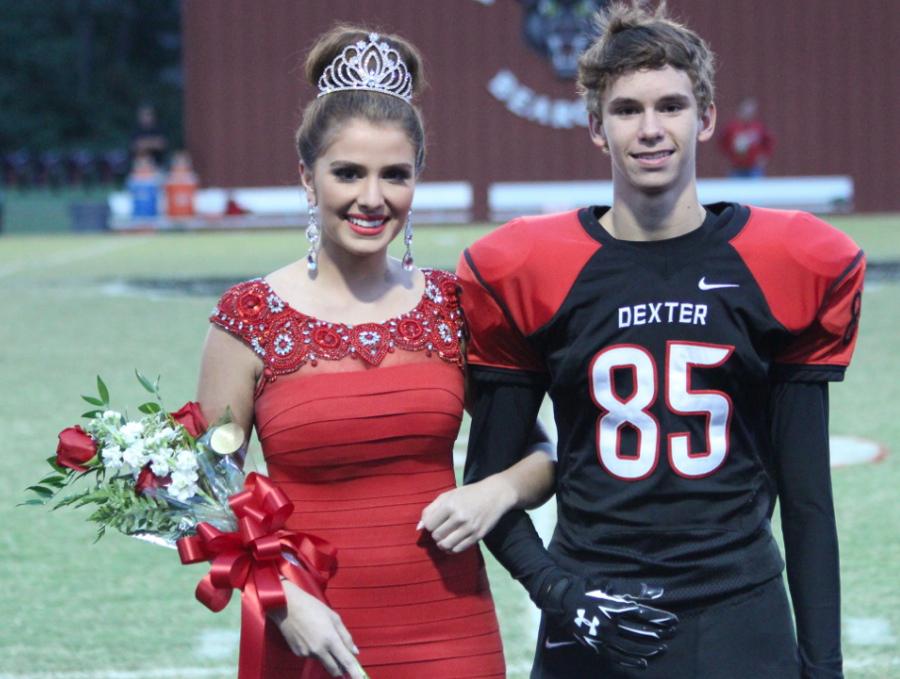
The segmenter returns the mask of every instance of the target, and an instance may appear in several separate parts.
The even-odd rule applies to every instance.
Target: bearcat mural
[[[592,20],[595,13],[607,4],[609,0],[520,0],[523,7],[523,34],[528,44],[541,54],[548,58],[556,74],[562,79],[575,79],[578,57],[589,45],[594,31]]]

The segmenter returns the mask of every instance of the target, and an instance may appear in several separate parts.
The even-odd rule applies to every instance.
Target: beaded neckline
[[[246,342],[266,365],[266,369],[272,376],[292,372],[307,364],[314,366],[321,360],[359,359],[373,366],[379,365],[386,355],[396,350],[423,351],[428,355],[435,353],[445,361],[460,363],[460,339],[462,331],[462,320],[458,302],[456,278],[451,274],[436,270],[422,269],[425,276],[425,289],[418,303],[412,310],[382,322],[351,324],[323,321],[296,310],[281,299],[264,279],[258,278],[238,284],[227,291],[213,310],[210,321]]]

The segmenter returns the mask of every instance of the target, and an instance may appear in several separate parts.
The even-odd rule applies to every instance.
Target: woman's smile
[[[376,236],[381,234],[384,230],[390,218],[389,215],[368,216],[364,215],[351,213],[346,216],[346,219],[349,224],[351,229],[356,233],[365,236]]]

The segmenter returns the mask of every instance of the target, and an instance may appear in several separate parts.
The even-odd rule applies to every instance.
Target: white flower
[[[186,485],[193,484],[198,480],[198,474],[194,471],[187,471],[177,470],[172,473],[172,484]]]
[[[187,486],[175,485],[173,482],[167,489],[168,494],[180,501],[186,501],[196,495],[196,486],[192,485]]]
[[[178,450],[174,461],[174,465],[177,470],[181,472],[194,472],[197,468],[197,461],[193,451],[187,448]]]
[[[123,462],[122,455],[122,449],[114,445],[107,445],[102,449],[101,454],[104,466],[108,469],[112,470],[117,469],[122,466]]]
[[[118,424],[121,420],[122,416],[119,412],[111,410],[107,410],[102,413],[100,420],[107,424]]]
[[[158,452],[150,456],[151,471],[157,476],[161,478],[167,476],[171,470],[171,461],[168,455],[164,452]]]
[[[167,487],[166,491],[175,498],[182,501],[186,501],[198,493],[196,482],[199,476],[194,472],[174,471],[171,476],[171,484]]]
[[[177,436],[177,432],[173,429],[166,427],[152,434],[147,440],[147,444],[155,449],[163,450],[168,448],[168,444],[172,442]]]
[[[134,469],[138,469],[144,466],[147,462],[148,457],[144,449],[144,444],[142,440],[138,440],[127,447],[122,456],[123,461]]]
[[[120,433],[127,446],[134,443],[139,439],[140,439],[144,431],[144,424],[141,422],[128,422],[120,428]]]
[[[102,418],[94,418],[89,421],[85,427],[86,430],[98,440],[104,440],[112,438],[118,433],[118,422],[111,423]]]
[[[156,436],[160,437],[160,440],[169,442],[175,440],[179,434],[178,430],[168,426],[164,426],[156,435]]]

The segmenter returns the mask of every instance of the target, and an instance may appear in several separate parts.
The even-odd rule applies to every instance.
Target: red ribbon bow
[[[183,565],[210,560],[211,568],[197,586],[196,598],[215,613],[222,610],[230,601],[234,588],[242,591],[242,614],[239,671],[238,679],[256,679],[265,675],[267,668],[293,666],[298,673],[312,671],[311,664],[293,655],[278,630],[267,620],[266,611],[287,605],[280,577],[284,577],[311,595],[327,603],[324,592],[328,580],[336,569],[336,552],[329,543],[316,536],[282,528],[293,511],[293,505],[281,489],[265,476],[251,472],[246,478],[244,490],[230,497],[228,501],[238,521],[238,531],[225,533],[205,522],[198,524],[196,535],[177,540],[178,551]]]

